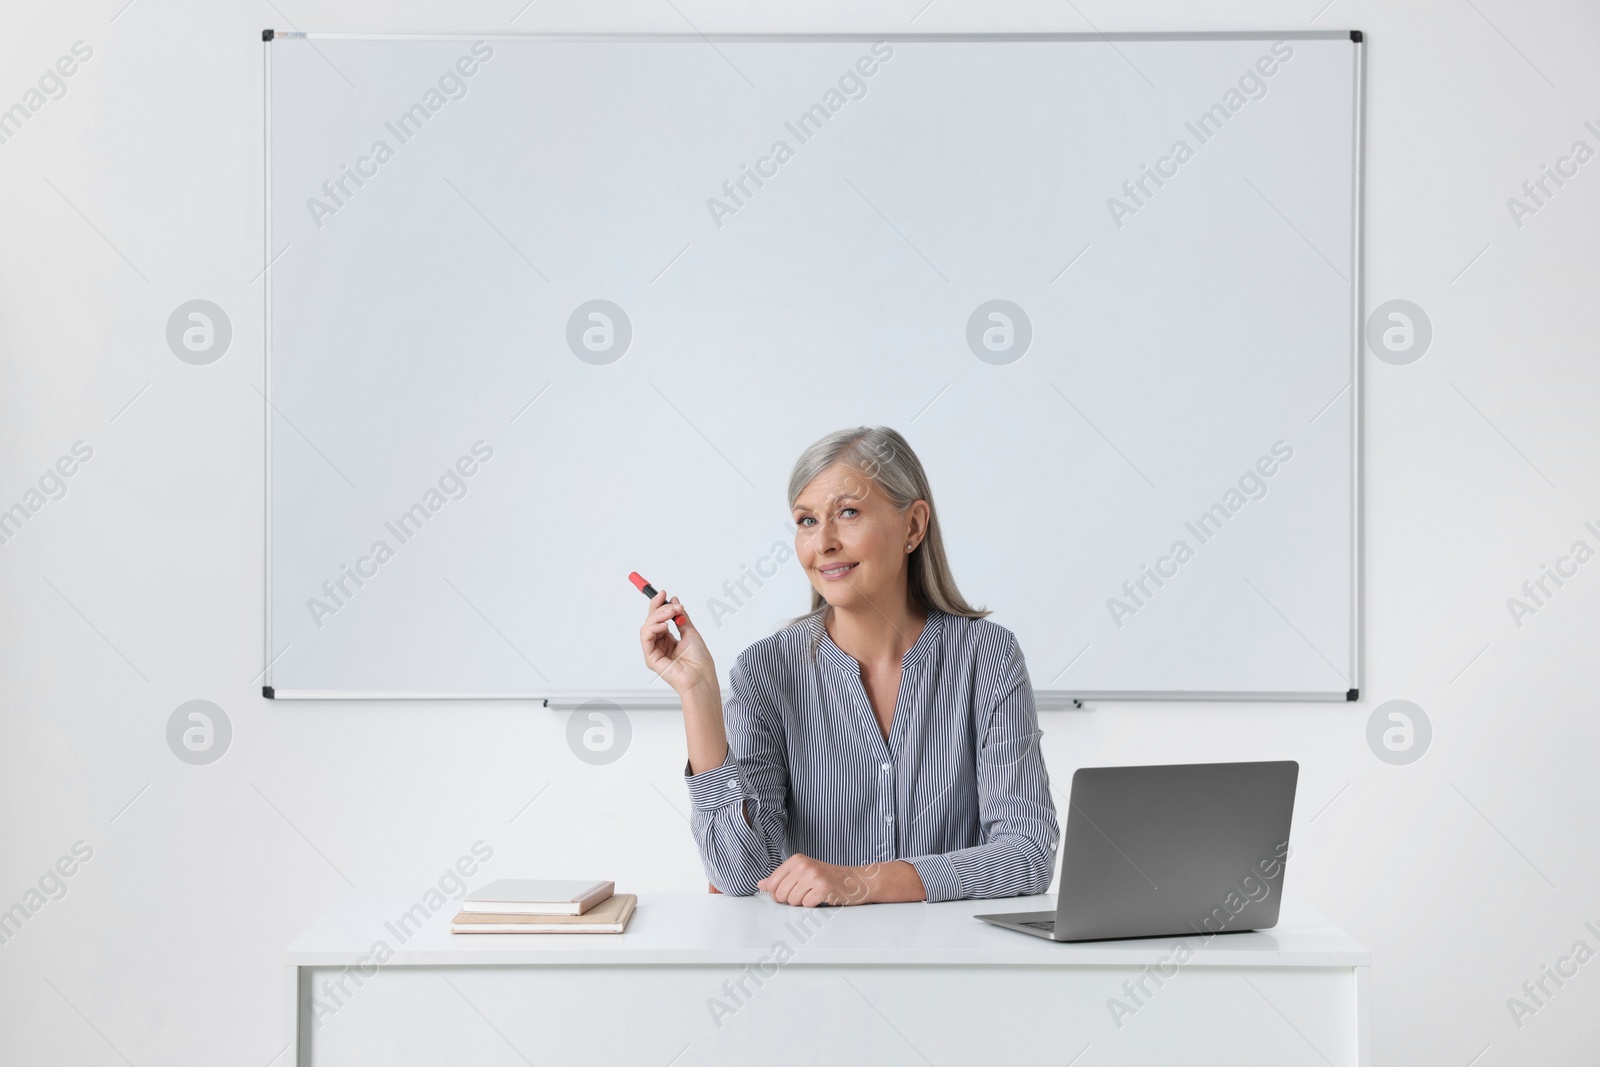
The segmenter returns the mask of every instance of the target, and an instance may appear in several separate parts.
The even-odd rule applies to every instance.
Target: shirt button
[[[727,784],[727,790],[730,792],[735,792],[739,790],[739,782],[735,779],[730,779]]]
[[[884,773],[890,771],[891,765],[886,762],[881,764],[881,769]]]
[[[892,823],[894,818],[893,814],[886,814],[884,818],[886,823]]]

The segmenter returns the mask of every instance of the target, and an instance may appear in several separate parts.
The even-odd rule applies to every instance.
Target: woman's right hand
[[[639,632],[646,665],[664,680],[682,697],[698,692],[716,691],[718,684],[713,658],[685,608],[675,597],[667,601],[665,592],[659,592],[650,601],[645,622]],[[685,622],[679,625],[679,636],[673,637],[668,624],[678,615],[684,616]]]

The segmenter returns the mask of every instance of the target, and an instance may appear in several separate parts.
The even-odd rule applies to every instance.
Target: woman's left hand
[[[758,888],[769,893],[775,902],[798,906],[843,905],[863,903],[867,895],[867,885],[860,868],[831,864],[797,853],[785,860],[770,874],[756,883]]]

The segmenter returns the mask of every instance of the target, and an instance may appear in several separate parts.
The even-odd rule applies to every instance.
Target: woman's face
[[[872,605],[885,609],[905,603],[908,547],[918,545],[926,530],[928,504],[918,500],[904,511],[898,511],[876,483],[852,467],[836,463],[817,475],[800,494],[792,511],[796,526],[795,552],[815,590],[834,608],[847,610]]]

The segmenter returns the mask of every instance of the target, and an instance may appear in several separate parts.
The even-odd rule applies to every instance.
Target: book
[[[451,933],[511,933],[524,934],[547,933],[623,933],[635,909],[637,896],[633,894],[614,894],[582,915],[508,915],[461,911],[454,916],[451,923]]]
[[[468,894],[460,906],[464,912],[503,915],[573,916],[582,914],[612,896],[615,884],[611,881],[499,879]]]

